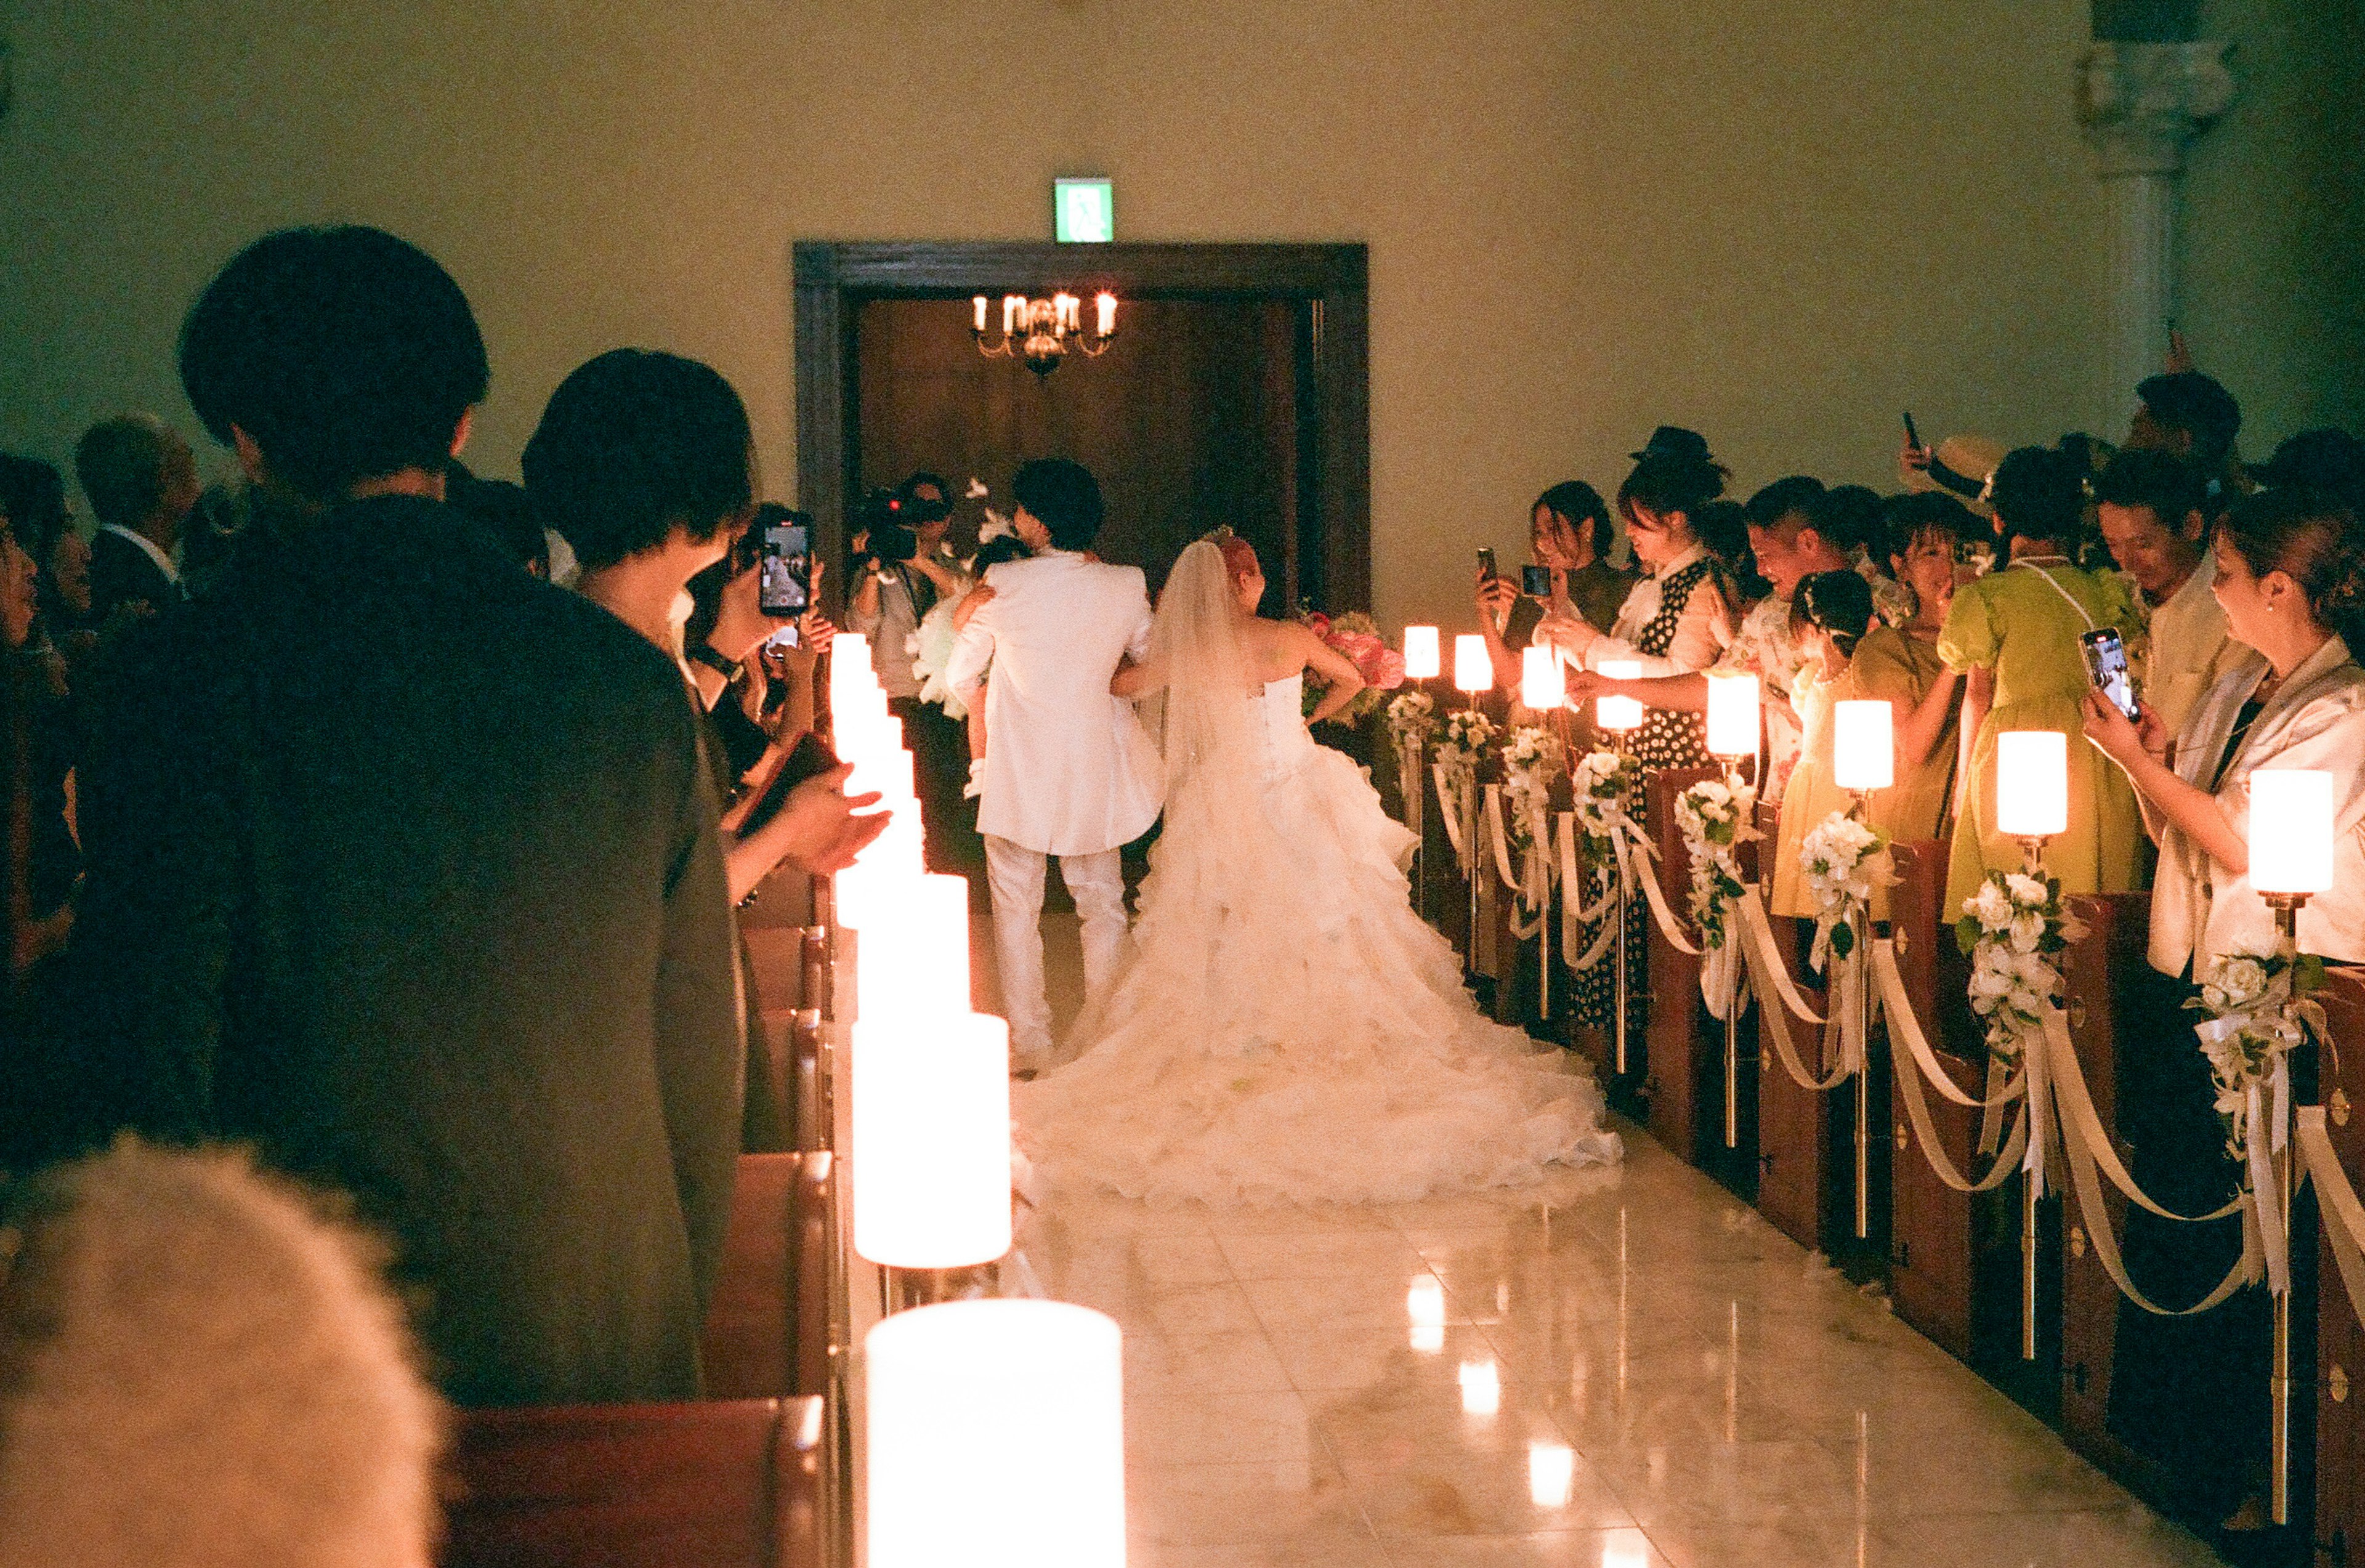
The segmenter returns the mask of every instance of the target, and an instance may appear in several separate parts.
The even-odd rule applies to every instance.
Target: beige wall
[[[770,489],[793,490],[787,251],[794,239],[1042,237],[1054,172],[1115,176],[1121,233],[1129,239],[1365,240],[1372,246],[1374,557],[1383,615],[1467,618],[1460,575],[1474,543],[1517,546],[1529,497],[1571,473],[1614,487],[1627,451],[1663,419],[1708,431],[1745,488],[1795,468],[1880,481],[1906,406],[1933,437],[1961,428],[2038,439],[2097,418],[2091,307],[2101,286],[2091,174],[2068,104],[2084,0],[704,0],[348,3],[15,0],[18,102],[0,130],[0,442],[59,454],[85,419],[129,404],[186,418],[169,370],[176,319],[212,267],[263,228],[339,217],[383,224],[427,244],[466,286],[486,321],[497,377],[473,457],[507,472],[552,385],[592,352],[633,342],[711,358],[753,407]]]
[[[2283,436],[2327,423],[2365,434],[2365,6],[2355,0],[2214,0],[2203,8],[2202,36],[2233,41],[2230,62],[2242,93],[2229,114],[2193,145],[2186,181],[2180,310],[2200,363],[2225,382],[2244,406],[2243,450],[2261,460]]]

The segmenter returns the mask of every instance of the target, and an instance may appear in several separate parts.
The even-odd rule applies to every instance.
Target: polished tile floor
[[[1109,1311],[1126,1331],[1129,1495],[1134,1568],[1442,1568],[1484,1564],[1644,1568],[1905,1564],[1932,1568],[2214,1564],[2206,1547],[2135,1502],[2014,1406],[1644,1135],[1629,1126],[1623,1169],[1574,1179],[1547,1202],[1443,1201],[1394,1207],[1275,1212],[1160,1211],[1111,1199],[1064,1200],[1037,1215],[1025,1246],[1048,1294]]]

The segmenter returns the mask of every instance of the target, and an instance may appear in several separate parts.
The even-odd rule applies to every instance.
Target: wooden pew
[[[830,1368],[829,1255],[833,1227],[830,1206],[832,1155],[819,1152],[739,1156],[724,1254],[701,1338],[701,1362],[710,1398],[729,1400],[821,1394],[828,1388]]]
[[[1696,1164],[1707,1164],[1722,1152],[1722,1023],[1709,1014],[1699,991],[1702,959],[1676,949],[1652,922],[1648,937],[1648,981],[1651,999],[1646,1036],[1650,1072],[1644,1085],[1650,1131],[1667,1149]],[[1666,769],[1652,778],[1647,790],[1645,827],[1661,856],[1657,874],[1672,909],[1681,917],[1687,910],[1691,863],[1675,813],[1676,798],[1697,782],[1721,776],[1719,768]],[[1745,1018],[1743,1041],[1754,1041]]]
[[[2315,1537],[2326,1563],[2365,1566],[2365,1334],[2333,1260],[2323,1255],[2317,1271],[2318,1287],[2315,1390]],[[2337,1067],[2328,1052],[2323,1058],[2320,1082],[2329,1137],[2352,1185],[2365,1193],[2365,969],[2335,969],[2322,998],[2338,1050]],[[2309,1199],[2300,1205],[2303,1218],[2317,1206]]]
[[[2067,951],[2063,967],[2070,1036],[2097,1113],[2123,1164],[2133,1159],[2133,1148],[2117,1132],[2122,1036],[2117,1020],[2125,1014],[2125,980],[2146,967],[2150,894],[2077,895],[2065,901],[2068,913],[2087,926],[2087,936]],[[2121,1294],[2102,1266],[2081,1216],[2072,1205],[2063,1211],[2057,1264],[2060,1281],[2059,1425],[2072,1446],[2119,1475],[2139,1475],[2147,1463],[2109,1432],[2111,1375]],[[2103,1198],[2113,1235],[2124,1235],[2126,1200],[2106,1182]],[[2124,1048],[2139,1048],[2129,1038]]]
[[[1967,1362],[2012,1332],[1996,1309],[2012,1310],[2013,1289],[1999,1271],[2011,1264],[1980,1244],[1982,1213],[1996,1203],[1957,1193],[1940,1179],[1917,1147],[1902,1104],[1892,1103],[1890,1293],[1899,1317]],[[1965,1093],[1985,1095],[1987,1050],[1983,1032],[1967,1005],[1968,967],[1942,909],[1948,858],[1944,840],[1894,845],[1891,862],[1900,879],[1890,892],[1891,932],[1903,938],[1899,969],[1941,1067]],[[1926,1085],[1924,1094],[1944,1153],[1958,1171],[1978,1178],[1978,1113],[1955,1104]]]
[[[1845,1153],[1835,1144],[1834,1092],[1811,1092],[1795,1081],[1766,1041],[1758,1051],[1755,1092],[1758,1169],[1755,1204],[1767,1219],[1806,1248],[1828,1251],[1849,1219],[1841,1210],[1840,1182],[1846,1174]],[[1826,997],[1806,963],[1811,924],[1793,918],[1770,917],[1772,931],[1803,997],[1817,1013],[1826,1013]],[[1759,886],[1767,885],[1779,841],[1779,810],[1761,804],[1757,812]],[[1791,1019],[1791,1037],[1810,1071],[1824,1071],[1821,1029]]]
[[[705,1568],[823,1568],[830,1512],[825,1504],[827,1425],[823,1400],[817,1397],[487,1410],[463,1414],[444,1468],[447,1532],[438,1560],[443,1568],[667,1568],[692,1562]]]

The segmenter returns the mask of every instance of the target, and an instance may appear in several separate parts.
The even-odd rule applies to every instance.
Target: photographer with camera
[[[967,732],[936,704],[923,700],[913,645],[921,621],[939,599],[965,592],[969,581],[943,548],[953,511],[944,480],[924,471],[913,475],[893,491],[873,491],[857,508],[847,591],[847,625],[869,640],[874,667],[914,757],[917,792],[922,804],[927,863],[933,871],[953,871],[982,866],[982,848],[969,823],[963,792],[969,770]]]

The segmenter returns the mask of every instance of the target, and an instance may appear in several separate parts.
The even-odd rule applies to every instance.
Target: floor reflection
[[[2216,1558],[2077,1459],[2041,1426],[1698,1174],[1629,1127],[1626,1167],[1570,1178],[1528,1203],[1452,1199],[1390,1207],[1244,1212],[1155,1208],[1103,1198],[1056,1198],[1036,1218],[1025,1245],[1049,1292],[1110,1312],[1126,1328],[1129,1493],[1134,1568],[1548,1563],[1614,1568],[1904,1564],[1999,1568],[2074,1562],[2095,1568],[2214,1564]]]

